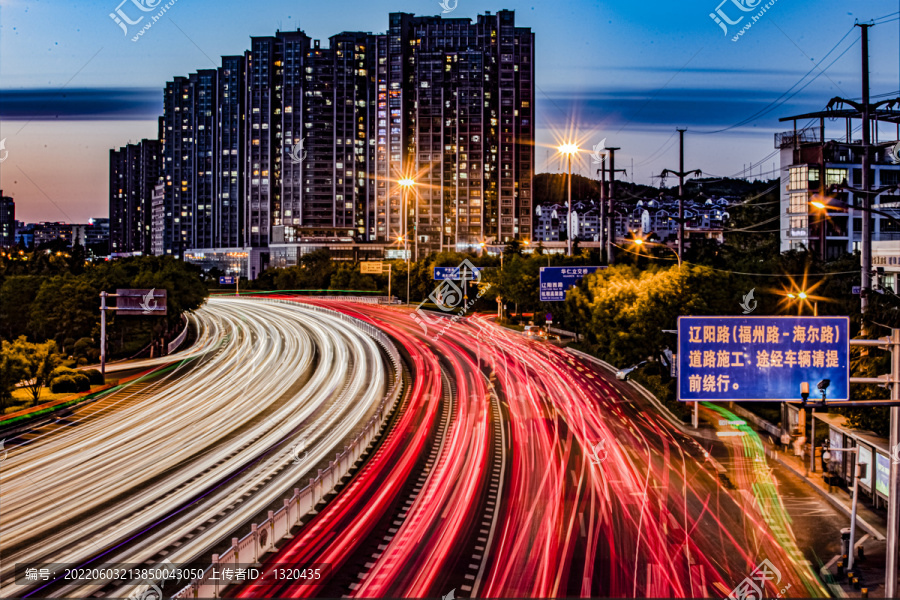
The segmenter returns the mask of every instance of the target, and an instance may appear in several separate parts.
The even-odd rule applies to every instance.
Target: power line
[[[855,46],[856,40],[851,44],[823,70],[820,66],[847,38],[855,30],[852,26],[848,31],[817,64],[804,75],[784,93],[764,107],[749,117],[733,125],[721,129],[703,132],[697,132],[703,134],[710,134],[719,133],[745,125],[765,115],[792,98],[812,83],[829,68]],[[819,74],[813,77],[810,81],[792,93],[790,93],[817,69],[821,70]]]
[[[693,266],[704,268],[714,271],[738,275],[778,278],[793,277],[821,277],[825,278],[833,276],[851,274],[858,275],[859,271],[853,271],[822,273],[784,274],[771,274],[742,272],[715,268],[710,266],[683,261],[683,264]],[[647,258],[651,258],[657,260],[664,260],[668,262],[672,262],[677,260],[677,258],[663,257],[659,257],[634,251],[617,244],[612,245],[626,252]]]

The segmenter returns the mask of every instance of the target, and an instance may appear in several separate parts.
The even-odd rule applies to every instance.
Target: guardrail
[[[300,295],[298,296],[313,298],[317,300],[364,303],[367,304],[390,304],[394,302],[394,297],[382,296],[343,296],[308,296]]]
[[[777,439],[779,439],[783,432],[783,430],[770,422],[742,407],[733,402],[730,408],[730,410],[737,415],[751,421],[757,426],[773,436]]]
[[[365,427],[350,444],[346,445],[342,453],[337,454],[326,469],[319,469],[316,477],[304,488],[294,488],[292,497],[283,499],[284,506],[276,511],[269,511],[267,519],[260,523],[251,525],[251,531],[242,538],[232,538],[230,547],[221,553],[212,555],[212,563],[205,569],[202,577],[195,580],[170,598],[177,599],[218,598],[220,590],[231,583],[212,576],[214,571],[233,566],[263,563],[264,554],[275,551],[275,542],[288,536],[292,527],[299,524],[303,516],[309,513],[322,498],[331,492],[341,479],[346,475],[372,442],[399,398],[402,387],[401,359],[397,348],[386,334],[367,322],[333,310],[313,305],[303,305],[305,308],[329,314],[355,326],[374,338],[386,352],[393,368],[393,380],[375,415],[370,418]],[[289,300],[267,299],[263,301],[297,305]]]
[[[549,327],[548,330],[550,333],[554,333],[568,337],[573,337],[577,343],[579,336],[576,332],[572,332],[558,328],[553,327]]]
[[[167,349],[167,354],[171,354],[180,347],[186,338],[188,333],[189,327],[189,321],[185,318],[185,326],[182,332],[173,341],[168,344]]]

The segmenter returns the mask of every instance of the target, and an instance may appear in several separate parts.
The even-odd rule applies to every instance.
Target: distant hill
[[[690,179],[685,182],[685,198],[694,198],[702,193],[706,196],[742,198],[752,193],[758,193],[762,189],[776,183],[774,180],[770,182],[749,182],[738,179]],[[567,200],[567,176],[563,174],[540,173],[534,177],[534,205],[549,203],[564,204]],[[661,192],[672,197],[677,196],[677,178],[670,177],[666,183],[675,181],[676,185],[661,189],[639,184],[632,184],[626,181],[617,180],[618,198],[626,202],[640,198],[653,198],[659,196]],[[600,182],[573,173],[572,186],[572,201],[600,199]]]

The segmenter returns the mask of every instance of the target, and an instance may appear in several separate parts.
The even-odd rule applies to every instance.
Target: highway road
[[[0,597],[61,595],[77,598],[121,592],[102,585],[49,584],[27,587],[12,582],[15,563],[65,563],[74,566],[102,563],[156,563],[165,558],[180,565],[207,553],[210,548],[274,504],[361,429],[390,385],[385,355],[373,339],[345,321],[298,305],[232,298],[213,298],[192,318],[199,329],[198,344],[173,358],[191,362],[173,382],[134,402],[122,402],[120,408],[69,416],[66,427],[7,441],[8,455],[0,465],[1,523],[3,541]],[[119,368],[148,367],[159,361],[144,361]]]
[[[426,332],[402,309],[328,303],[337,309],[372,319],[413,357],[415,385],[377,451],[324,511],[316,515],[265,564],[268,582],[286,565],[329,564],[321,579],[246,586],[229,590],[236,597],[440,597],[454,590],[459,597],[547,597],[570,596],[690,597],[727,596],[763,564],[770,565],[767,595],[827,596],[827,590],[785,534],[784,516],[764,466],[750,466],[754,486],[737,488],[724,477],[704,448],[658,415],[629,385],[614,381],[609,372],[562,349],[501,328],[484,317],[472,317],[448,326],[430,323]]]

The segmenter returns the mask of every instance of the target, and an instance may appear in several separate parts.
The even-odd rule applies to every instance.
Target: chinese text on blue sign
[[[219,284],[222,285],[234,285],[235,283],[236,278],[232,276],[220,276],[219,280]]]
[[[434,281],[451,280],[461,280],[460,266],[454,267],[434,267]],[[468,280],[475,280],[480,278],[481,273],[481,269],[477,268],[472,269],[466,268],[466,275]]]
[[[570,288],[578,284],[585,275],[593,274],[596,270],[607,267],[589,266],[584,267],[540,267],[540,301],[544,302],[557,301],[564,301],[566,292]]]
[[[824,380],[831,380],[826,392],[829,400],[849,400],[849,318],[843,317],[680,317],[678,323],[679,347],[678,355],[679,377],[678,383],[679,399],[683,401],[778,400],[800,400],[801,383],[809,382],[812,401],[820,400],[817,384]]]

